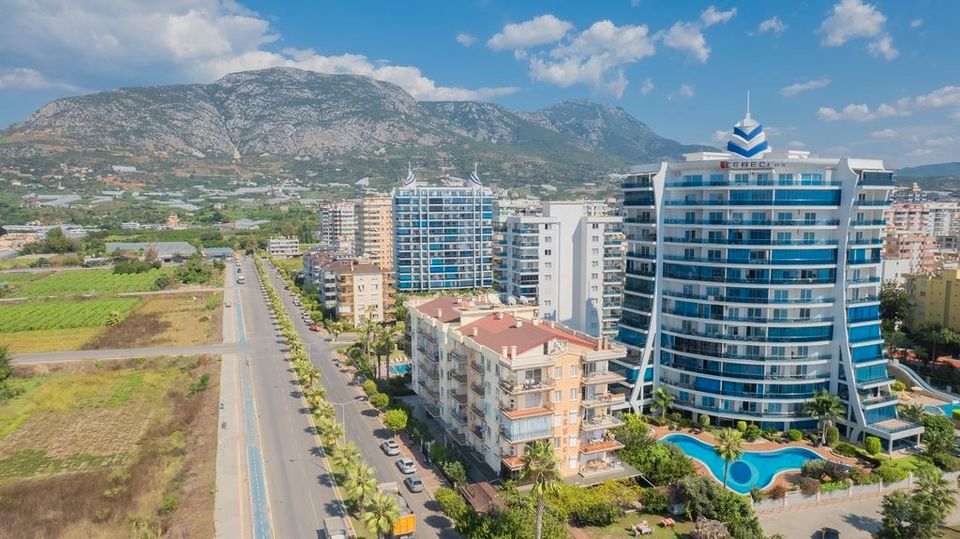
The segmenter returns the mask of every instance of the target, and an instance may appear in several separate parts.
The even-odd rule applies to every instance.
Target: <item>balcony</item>
[[[663,255],[663,260],[686,262],[694,262],[729,265],[750,265],[783,266],[800,265],[804,266],[821,265],[835,265],[838,260],[829,258],[821,259],[801,259],[785,260],[763,259],[735,259],[719,257],[689,257],[677,255]]]
[[[831,239],[810,240],[802,239],[791,239],[787,240],[771,239],[713,238],[699,238],[670,237],[664,238],[664,242],[671,243],[694,244],[725,245],[764,246],[794,246],[817,245],[837,245],[839,240]]]
[[[553,438],[553,429],[547,429],[525,432],[511,433],[506,429],[501,427],[500,431],[499,431],[502,438],[509,443],[513,444],[532,441],[540,439],[546,439]]]
[[[485,397],[485,391],[482,385],[475,382],[470,385],[471,391],[476,394],[481,398]]]
[[[626,395],[621,393],[605,393],[586,398],[581,400],[580,405],[584,408],[594,408],[604,406],[608,406],[623,403],[626,399]]]
[[[481,441],[483,441],[485,436],[484,435],[484,431],[483,427],[479,426],[474,426],[470,431],[473,435]]]
[[[451,393],[451,397],[462,406],[467,406],[467,397],[466,393]]]
[[[624,424],[623,420],[620,419],[611,415],[603,415],[584,419],[581,421],[580,428],[581,430],[586,432],[598,430],[615,428]]]
[[[601,458],[591,459],[581,466],[578,473],[585,478],[597,475],[620,472],[626,469],[623,463],[618,459],[611,457],[603,457]]]
[[[776,226],[839,226],[839,219],[819,220],[806,220],[798,219],[776,220],[753,220],[749,219],[745,220],[709,219],[692,220],[684,219],[665,219],[664,223],[668,225],[696,225],[719,226],[761,226],[765,227]]]
[[[618,450],[626,447],[620,442],[612,438],[610,439],[603,439],[583,444],[580,445],[579,451],[583,454],[591,454]]]
[[[470,410],[472,413],[480,418],[486,418],[486,413],[485,409],[475,404],[470,404]]]
[[[426,367],[419,370],[425,373],[428,378],[434,381],[439,381],[439,370],[435,367]]]
[[[415,334],[419,337],[435,345],[437,344],[435,336],[431,333],[423,331],[419,331]]]
[[[483,366],[478,362],[475,360],[471,360],[470,363],[470,367],[476,372],[482,375],[484,372]]]
[[[507,405],[501,403],[500,412],[506,417],[514,421],[527,418],[553,414],[553,406],[549,402],[547,406],[540,406],[524,408],[518,408]]]
[[[581,380],[581,384],[585,386],[592,385],[615,383],[625,381],[625,377],[609,370],[601,370],[597,371],[585,372]]]
[[[467,376],[465,373],[453,372],[452,371],[448,373],[448,379],[458,382],[460,384],[465,384],[467,381]]]
[[[467,415],[464,411],[460,410],[458,411],[453,411],[451,415],[454,420],[461,425],[467,425]]]
[[[511,394],[520,394],[551,390],[554,384],[548,380],[539,379],[535,380],[518,380],[511,377],[499,380],[499,385],[504,392]]]

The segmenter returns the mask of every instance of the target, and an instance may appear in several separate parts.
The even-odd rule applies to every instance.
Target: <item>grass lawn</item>
[[[23,287],[16,292],[15,297],[30,297],[130,292],[151,291],[157,277],[163,274],[172,275],[174,269],[167,267],[136,274],[115,274],[109,269],[65,271],[56,272],[40,280]]]
[[[79,350],[92,341],[103,331],[102,327],[58,329],[0,333],[0,346],[7,346],[10,352],[14,354],[34,352],[45,352]]]
[[[908,455],[907,456],[895,458],[889,458],[884,461],[907,472],[915,471],[921,463],[925,462],[919,455]]]
[[[142,304],[135,309],[116,328],[107,328],[85,346],[89,349],[106,348],[120,348],[154,346],[188,346],[221,342],[222,336],[222,327],[223,305],[221,293],[185,293],[168,295],[168,294],[145,297]]]
[[[672,528],[663,528],[658,525],[664,517],[659,515],[636,513],[626,515],[610,526],[602,527],[588,527],[580,529],[591,539],[619,539],[633,536],[630,530],[632,526],[646,520],[654,531],[652,535],[643,536],[655,539],[669,539],[689,537],[694,528],[694,522],[679,522]]]
[[[218,394],[217,385],[219,362],[212,358],[159,358],[143,360],[92,362],[17,367],[13,383],[23,390],[22,394],[0,404],[0,514],[0,537],[130,537],[138,526],[163,530],[175,536],[212,536]],[[191,395],[187,389],[204,372],[212,377],[207,390]]]
[[[105,326],[111,312],[118,312],[122,318],[142,300],[137,297],[114,297],[104,299],[32,301],[0,304],[0,333],[25,331]]]
[[[284,259],[276,259],[273,261],[275,266],[287,270],[298,271],[302,271],[303,265],[303,261],[299,258],[288,258]]]

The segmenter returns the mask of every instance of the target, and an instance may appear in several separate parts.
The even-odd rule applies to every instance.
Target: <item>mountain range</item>
[[[585,101],[566,101],[535,112],[514,111],[492,103],[464,101],[419,102],[398,86],[364,76],[318,73],[288,67],[232,73],[212,83],[126,88],[52,101],[22,122],[10,126],[0,137],[6,150],[42,147],[68,151],[134,154],[176,151],[195,158],[255,160],[267,156],[306,157],[356,171],[355,176],[396,172],[397,160],[437,160],[460,167],[480,159],[486,175],[506,179],[582,181],[607,173],[621,171],[629,164],[678,158],[684,153],[709,149],[698,145],[686,145],[660,136],[622,108]]]

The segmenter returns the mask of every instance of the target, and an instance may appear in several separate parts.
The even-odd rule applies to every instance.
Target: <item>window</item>
[[[557,403],[562,402],[562,391],[558,390],[554,390],[554,402]]]
[[[544,277],[544,281],[548,281],[546,282],[552,281],[552,275],[550,274],[545,274]]]
[[[545,269],[551,269],[552,267],[552,262],[546,261],[548,262],[544,262],[544,265]]]
[[[563,374],[563,371],[562,367],[555,367],[554,370],[554,378],[562,378]]]
[[[570,456],[568,460],[568,469],[573,470],[577,469],[577,457],[575,456]]]
[[[570,377],[577,377],[578,375],[578,365],[571,365],[570,368]]]
[[[562,414],[556,413],[558,414],[554,414],[553,423],[555,428],[556,427],[560,427],[562,424]],[[559,444],[559,440],[558,438],[558,442]]]
[[[551,256],[552,254],[552,250],[548,249],[545,249],[544,252],[544,256]]]
[[[599,224],[597,223],[592,223],[592,229],[599,229]]]
[[[545,239],[545,243],[552,243],[552,236],[545,236],[544,241]]]
[[[594,259],[591,263],[591,266],[595,268],[599,267],[599,261],[595,260]]]
[[[576,447],[577,445],[577,436],[575,435],[569,435],[568,438],[568,446],[571,447]]]
[[[592,235],[592,242],[598,242],[600,240],[600,236],[598,236],[594,235],[593,237]]]
[[[591,279],[595,280],[599,278],[599,275],[596,273],[592,273],[591,275]]]
[[[573,410],[568,412],[568,423],[570,424],[574,424],[577,422],[577,418],[578,414],[576,410]]]

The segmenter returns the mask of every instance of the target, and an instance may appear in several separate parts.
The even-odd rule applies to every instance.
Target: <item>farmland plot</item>
[[[115,297],[106,299],[91,299],[80,301],[59,300],[47,301],[32,301],[24,303],[6,304],[0,305],[0,333],[13,332],[105,326],[111,312],[117,312],[122,320],[142,299],[135,297]]]
[[[103,294],[129,292],[151,291],[158,276],[165,274],[169,275],[174,271],[170,268],[160,268],[137,274],[114,274],[111,269],[93,270],[61,271],[25,286],[12,295],[19,297],[32,297],[89,294]]]

